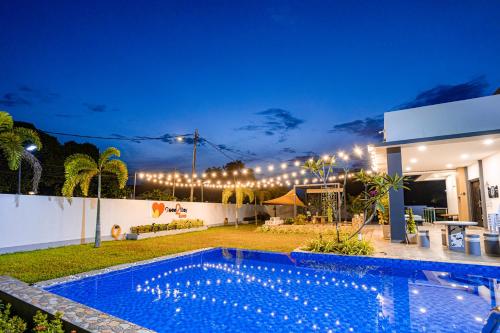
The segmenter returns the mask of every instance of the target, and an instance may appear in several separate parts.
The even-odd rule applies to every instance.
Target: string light
[[[175,173],[157,173],[159,174],[140,172],[138,173],[139,179],[168,186],[189,187],[194,186],[199,187],[220,189],[240,187],[263,188],[278,186],[291,186],[292,183],[296,185],[312,183],[319,184],[319,180],[315,178],[306,178],[307,169],[301,168],[300,170],[279,174],[273,177],[263,178],[259,180],[237,179],[235,177],[240,175],[244,178],[250,174],[249,169],[243,168],[244,169],[232,171],[232,181],[226,178],[223,183],[219,177],[225,178],[228,174],[226,170],[218,172],[213,171],[208,174],[202,172],[200,180],[198,174],[191,175],[187,173],[183,174]],[[335,163],[335,156],[339,157],[342,161],[347,163],[350,159],[349,154],[344,151],[340,151],[336,154],[325,154],[321,157],[323,161]],[[369,175],[377,171],[375,160],[375,150],[373,146],[367,146],[368,155],[371,157],[372,170],[366,170]],[[359,146],[355,146],[352,151],[355,156],[360,157],[364,155],[363,149]],[[332,175],[328,177],[328,181],[333,181],[346,178],[342,173],[336,176]],[[262,174],[262,166],[255,166],[253,170],[255,174]],[[286,169],[290,166],[286,161],[279,164],[281,171]],[[300,169],[302,163],[297,160],[290,164]],[[273,172],[276,168],[272,163],[266,167],[269,172]],[[352,178],[354,174],[348,173],[347,178]],[[314,158],[310,158],[309,161],[314,161]],[[290,178],[295,178],[291,181],[290,182]],[[210,175],[211,179],[207,179]],[[298,177],[302,179],[295,179]]]

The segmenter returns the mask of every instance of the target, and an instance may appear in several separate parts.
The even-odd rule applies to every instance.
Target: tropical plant
[[[293,222],[293,224],[298,225],[303,225],[308,224],[307,218],[306,216],[302,214],[298,214],[298,215],[294,217]]]
[[[230,198],[234,195],[235,196],[236,210],[235,208],[236,215],[236,219],[235,226],[238,227],[238,209],[242,207],[245,198],[248,197],[249,202],[254,201],[254,192],[249,188],[236,186],[235,188],[227,188],[223,190],[222,195],[222,204],[228,204]]]
[[[8,163],[9,170],[18,170],[22,160],[27,161],[31,166],[33,170],[32,191],[36,193],[38,190],[38,186],[41,176],[42,168],[40,163],[35,156],[25,149],[25,146],[29,144],[35,145],[39,151],[42,147],[42,143],[37,132],[28,128],[14,126],[14,122],[12,116],[8,113],[0,110],[0,149]]]
[[[153,190],[145,192],[144,192],[138,197],[141,199],[148,200],[169,201],[175,201],[176,197],[172,195],[169,191],[158,189],[153,189]]]
[[[343,238],[341,235],[341,239],[339,242],[336,237],[330,238],[324,238],[321,233],[316,239],[310,240],[308,244],[306,245],[305,250],[314,252],[329,253],[334,253],[346,255],[370,255],[374,252],[374,248],[370,242],[366,240],[353,239],[349,238]]]
[[[18,316],[12,316],[11,311],[11,307],[10,303],[5,306],[0,302],[0,332],[17,333],[21,333],[25,331],[27,327],[26,323]]]
[[[109,147],[100,155],[97,162],[91,157],[85,154],[73,154],[67,158],[64,165],[65,169],[65,182],[62,189],[62,194],[67,197],[71,197],[76,187],[79,186],[83,195],[87,196],[91,181],[96,175],[98,178],[97,211],[96,218],[95,247],[99,247],[101,242],[100,204],[101,194],[101,180],[102,174],[106,173],[115,175],[117,179],[120,188],[124,187],[128,178],[128,172],[126,164],[122,161],[113,157],[120,157],[120,151],[113,147]]]
[[[415,234],[417,233],[417,229],[416,225],[412,208],[408,208],[406,211],[407,216],[408,214],[408,219],[406,224],[407,232],[410,234]]]
[[[63,315],[61,312],[56,312],[55,318],[49,321],[47,314],[42,313],[41,311],[37,311],[33,319],[34,325],[33,332],[40,333],[64,333],[64,330],[62,326],[62,321],[61,319]]]
[[[378,223],[381,225],[388,225],[390,221],[389,222],[390,217],[389,212],[389,197],[387,193],[386,195],[385,195],[379,199],[379,205],[376,206],[377,211]]]
[[[364,207],[362,195],[351,195],[347,195],[348,210],[350,214],[354,215],[363,213]]]
[[[364,221],[360,227],[352,235],[347,238],[348,240],[360,233],[363,228],[372,221],[378,211],[384,212],[388,211],[383,204],[384,197],[388,197],[389,191],[393,190],[396,191],[408,189],[403,183],[408,180],[407,178],[396,174],[392,176],[384,173],[380,174],[374,174],[368,173],[362,170],[356,174],[356,180],[362,182],[364,185],[364,190],[362,194],[363,198],[364,215]]]

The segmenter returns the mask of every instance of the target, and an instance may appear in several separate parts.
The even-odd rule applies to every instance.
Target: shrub
[[[168,229],[184,229],[195,228],[203,226],[203,220],[197,219],[181,219],[177,220],[173,220],[170,224]]]
[[[15,333],[21,333],[25,331],[27,327],[26,323],[22,319],[17,316],[11,316],[11,304],[7,304],[5,307],[0,301],[0,332]]]
[[[285,225],[290,225],[294,223],[294,219],[292,218],[286,218],[284,222]]]
[[[330,238],[324,238],[320,233],[319,237],[310,241],[309,242],[304,249],[310,251],[314,252],[327,253],[334,253],[346,255],[370,255],[375,251],[372,245],[369,241],[363,240],[358,240],[357,238],[347,239],[343,237],[344,239],[339,242],[337,241],[336,237]]]
[[[267,232],[277,234],[304,234],[319,235],[319,234],[335,236],[336,234],[336,229],[334,225],[328,224],[309,224],[305,225],[282,225],[270,226],[264,225],[256,229],[257,232]],[[350,234],[355,231],[355,228],[348,226],[339,226],[342,235]]]
[[[384,195],[386,196],[381,197],[379,201],[379,205],[377,207],[377,215],[379,223],[379,224],[384,225],[388,225],[389,223],[389,199],[388,195]]]
[[[62,323],[61,319],[63,314],[61,312],[57,312],[54,319],[48,321],[48,316],[38,310],[33,318],[34,325],[33,332],[42,333],[65,333],[62,327]]]
[[[203,220],[197,219],[181,219],[177,220],[173,220],[170,224],[160,224],[142,225],[131,227],[130,230],[131,233],[139,234],[143,233],[164,231],[169,230],[181,229],[185,229],[199,227],[203,226]]]
[[[48,321],[48,315],[38,310],[33,318],[34,327],[32,332],[41,333],[64,333],[63,324],[61,319],[63,315],[61,312],[57,312],[54,319]],[[4,307],[0,301],[0,332],[5,333],[22,333],[26,331],[27,325],[19,316],[11,316],[11,306],[9,303]]]
[[[294,219],[294,220],[293,224],[298,225],[302,225],[307,224],[307,218],[306,216],[302,214],[298,214]]]
[[[414,217],[412,208],[408,208],[406,212],[407,215],[408,213],[408,220],[406,225],[408,233],[411,234],[415,234],[417,233],[417,229]]]

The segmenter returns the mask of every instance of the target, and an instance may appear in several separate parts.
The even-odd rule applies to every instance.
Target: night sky
[[[191,157],[189,141],[178,143],[171,136],[190,133],[197,127],[202,137],[217,145],[219,152],[206,142],[199,149],[199,169],[223,164],[232,159],[242,159],[250,165],[324,153],[382,140],[377,133],[382,127],[382,113],[395,109],[488,95],[500,86],[500,1],[253,1],[46,1],[0,0],[0,109],[9,112],[18,120],[32,122],[39,128],[48,131],[112,137],[163,137],[163,140],[135,142],[115,140],[87,140],[102,147],[113,145],[122,150],[124,159],[132,170],[189,169]],[[59,137],[62,142],[71,138]]]

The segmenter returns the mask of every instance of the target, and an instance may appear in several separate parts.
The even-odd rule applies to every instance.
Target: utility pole
[[[194,177],[196,170],[196,156],[197,142],[199,137],[198,130],[199,129],[196,129],[194,135],[193,149],[192,168],[191,180],[190,197],[190,202],[193,202],[194,194]]]

